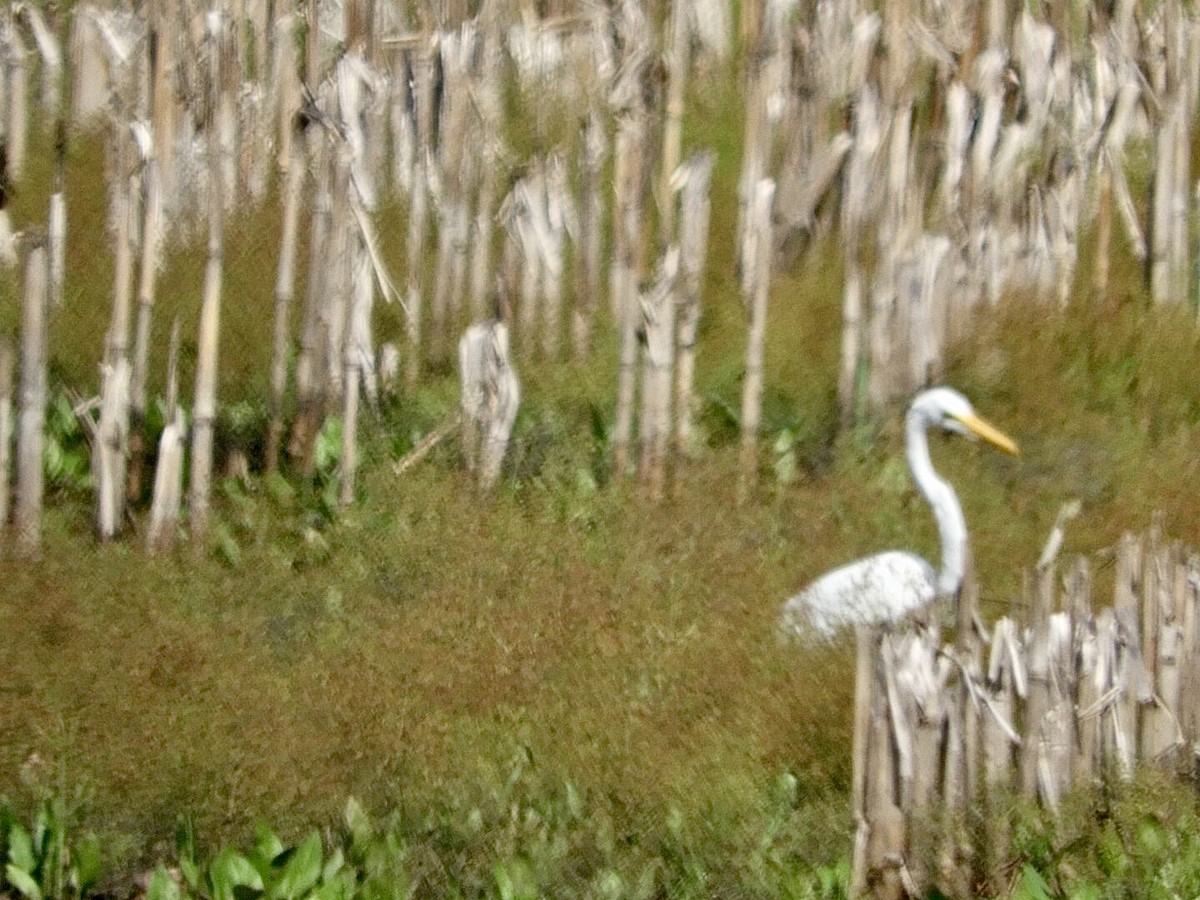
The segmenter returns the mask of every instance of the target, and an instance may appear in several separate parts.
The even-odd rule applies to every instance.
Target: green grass
[[[359,501],[334,522],[317,486],[280,478],[221,483],[212,545],[147,559],[135,537],[101,546],[92,539],[86,495],[65,486],[53,498],[40,560],[0,559],[0,792],[24,811],[37,802],[21,772],[32,753],[79,802],[75,817],[126,870],[164,857],[182,813],[207,849],[244,841],[261,818],[289,837],[338,821],[350,795],[380,816],[398,810],[424,860],[451,859],[496,889],[495,859],[510,860],[545,835],[528,825],[527,810],[577,791],[587,815],[564,832],[579,855],[610,853],[631,880],[651,861],[671,870],[662,880],[700,896],[774,882],[753,867],[804,871],[835,865],[847,855],[852,653],[847,645],[801,651],[780,646],[772,628],[779,603],[821,570],[876,549],[902,545],[936,557],[935,524],[904,473],[898,414],[838,436],[834,390],[840,326],[840,253],[820,244],[773,282],[761,486],[746,504],[736,502],[736,440],[745,322],[731,266],[737,117],[714,95],[718,163],[705,313],[699,351],[704,451],[679,472],[677,495],[655,508],[606,474],[617,356],[611,333],[602,332],[589,368],[519,362],[525,397],[504,482],[492,498],[476,497],[450,443],[399,479],[389,464],[455,406],[455,380],[447,370],[366,420]],[[1063,312],[1015,298],[980,319],[975,335],[954,350],[946,376],[1023,446],[1016,460],[961,442],[935,441],[935,462],[959,488],[970,527],[986,613],[1009,610],[1062,502],[1082,498],[1085,514],[1068,528],[1066,552],[1096,552],[1164,510],[1169,534],[1200,546],[1200,387],[1193,374],[1197,335],[1190,311],[1151,310],[1131,261],[1118,259],[1108,297],[1079,297]],[[72,146],[68,301],[52,315],[54,385],[93,392],[111,291],[99,144],[83,139]],[[278,214],[271,203],[261,214],[232,223],[223,309],[221,401],[263,407]],[[153,390],[161,390],[166,332],[175,313],[194,337],[204,256],[186,243],[169,257],[156,310]],[[42,216],[45,176],[36,162],[13,214],[27,224]],[[384,251],[399,275],[405,231],[401,204],[383,212]],[[773,478],[773,443],[785,429],[799,468],[787,484]],[[380,311],[379,337],[400,332],[398,310]],[[182,398],[189,403],[193,344],[185,338]],[[5,285],[3,322],[16,323],[15,288]]]

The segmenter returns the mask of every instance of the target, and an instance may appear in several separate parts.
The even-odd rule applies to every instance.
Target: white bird
[[[829,571],[783,605],[780,624],[785,633],[832,638],[843,626],[894,622],[940,597],[954,596],[963,584],[967,547],[967,531],[962,509],[953,488],[933,470],[926,432],[933,427],[984,440],[1016,456],[1019,452],[1016,442],[976,414],[970,402],[960,393],[945,386],[922,391],[914,398],[906,417],[906,455],[912,478],[935,514],[941,543],[941,568],[937,573],[928,561],[909,551],[887,551],[867,557]]]

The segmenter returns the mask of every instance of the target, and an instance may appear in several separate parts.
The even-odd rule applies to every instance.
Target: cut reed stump
[[[473,324],[466,331],[459,343],[459,357],[462,386],[461,406],[462,447],[467,470],[475,474],[480,490],[491,490],[498,478],[520,402],[519,382],[510,359],[507,326],[499,321]]]
[[[1113,604],[1095,613],[1089,564],[1077,560],[1060,580],[1055,558],[1062,535],[1052,536],[1034,574],[1028,621],[1022,628],[1006,616],[978,635],[979,651],[961,637],[973,617],[960,606],[959,639],[954,647],[943,646],[935,632],[920,624],[860,631],[854,726],[852,798],[856,829],[851,894],[879,897],[922,896],[935,889],[948,896],[963,896],[985,881],[998,894],[1008,889],[997,872],[1012,853],[1011,797],[1017,792],[1055,815],[1068,791],[1102,789],[1109,779],[1127,779],[1139,764],[1191,776],[1194,763],[1189,752],[1199,736],[1200,646],[1195,638],[1200,609],[1199,557],[1164,539],[1158,520],[1142,539],[1127,535],[1117,547]]]

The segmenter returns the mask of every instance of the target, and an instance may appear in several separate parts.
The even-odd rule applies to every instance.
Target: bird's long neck
[[[938,576],[938,593],[946,597],[955,594],[963,582],[967,547],[967,533],[964,515],[953,488],[935,473],[930,457],[925,423],[921,417],[910,412],[906,420],[906,450],[909,467],[914,481],[934,512],[941,540],[941,566]]]

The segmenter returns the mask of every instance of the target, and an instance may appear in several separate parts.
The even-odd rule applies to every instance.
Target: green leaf
[[[507,864],[498,860],[493,867],[493,872],[496,883],[498,896],[503,900],[536,900],[539,894],[535,876],[529,863],[523,859],[518,858],[512,860]]]
[[[6,866],[6,879],[20,894],[29,900],[42,900],[43,894],[37,882],[29,871],[17,867],[11,863]]]
[[[72,854],[74,866],[73,881],[76,892],[80,895],[87,895],[90,889],[99,879],[103,865],[102,853],[98,842],[94,837],[89,836],[78,843]]]
[[[323,849],[319,833],[313,830],[304,841],[295,848],[287,862],[279,879],[270,889],[268,896],[276,900],[296,900],[310,890],[317,882],[320,877],[323,858]]]
[[[318,472],[326,475],[330,474],[340,461],[342,446],[342,424],[339,418],[328,417],[317,436],[314,447],[314,464]]]
[[[355,893],[355,880],[353,874],[348,871],[343,871],[335,877],[319,886],[310,896],[314,900],[349,900]],[[396,891],[392,896],[403,896],[403,891]]]
[[[239,888],[249,888],[251,892],[261,892],[263,888],[262,877],[246,857],[232,850],[225,850],[214,859],[209,867],[209,878],[212,888],[213,900],[235,900],[243,893],[236,890]]]
[[[193,858],[181,858],[179,861],[179,867],[185,882],[190,888],[197,889],[199,886],[201,875],[200,867]]]
[[[145,900],[180,900],[181,896],[180,888],[164,867],[160,865],[156,869],[151,878],[146,895]]]
[[[9,848],[8,853],[10,864],[20,870],[31,874],[35,870],[37,862],[33,847],[33,842],[29,833],[21,824],[14,822],[10,827],[8,839]]]
[[[1026,865],[1023,869],[1020,883],[1014,896],[1027,900],[1052,900],[1053,896],[1048,884],[1042,874],[1034,866]]]
[[[335,848],[328,859],[322,867],[320,878],[323,883],[328,883],[333,881],[340,871],[341,872],[345,863],[345,858],[341,848]]]
[[[242,556],[240,547],[231,529],[223,523],[219,523],[215,529],[215,550],[219,559],[231,568],[236,568],[240,565]]]
[[[282,854],[285,848],[282,842],[275,833],[264,823],[259,823],[256,827],[255,851],[265,864],[269,864]]]

